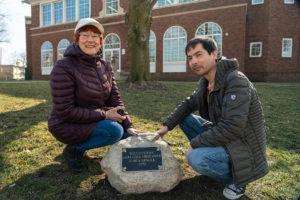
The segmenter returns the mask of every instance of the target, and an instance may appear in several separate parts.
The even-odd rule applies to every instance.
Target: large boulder
[[[152,133],[145,133],[135,137],[133,136],[112,145],[101,162],[101,168],[106,174],[111,185],[122,194],[153,192],[165,192],[169,191],[177,185],[181,180],[183,174],[179,164],[171,152],[167,142],[162,139],[159,135]],[[151,149],[147,152],[138,151],[140,152],[129,152],[135,149]],[[148,170],[146,165],[151,164],[152,160],[154,165],[150,167],[152,169]],[[158,154],[154,151],[151,150],[156,149],[157,149]],[[163,165],[155,165],[160,162]],[[131,166],[125,166],[131,163]]]

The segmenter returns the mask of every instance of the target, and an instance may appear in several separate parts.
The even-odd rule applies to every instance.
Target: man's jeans
[[[131,135],[126,132],[124,132],[124,130],[122,126],[118,123],[110,120],[101,120],[91,134],[88,140],[84,142],[77,144],[75,144],[76,149],[82,152],[86,151],[87,150],[105,146],[113,144],[117,142],[122,139],[124,139],[130,136]]]
[[[204,175],[208,176],[216,180],[225,184],[232,184],[233,180],[231,170],[232,170],[228,153],[226,151],[222,146],[217,147],[203,147],[197,148],[191,151],[188,156],[188,161],[193,169],[197,172]],[[205,130],[201,125],[206,122],[206,120],[198,116],[191,114],[182,121],[179,126],[183,131],[188,138],[190,140],[197,136],[198,134],[202,134]]]

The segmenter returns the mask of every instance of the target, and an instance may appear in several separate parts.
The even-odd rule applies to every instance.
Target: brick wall
[[[222,29],[223,39],[222,43],[223,45],[222,54],[229,58],[236,57],[240,64],[240,70],[246,73],[252,80],[263,81],[300,80],[299,70],[299,54],[300,22],[299,1],[295,1],[295,5],[287,5],[280,1],[265,1],[264,4],[255,5],[251,5],[251,0],[228,0],[224,1],[218,0],[210,0],[192,3],[153,9],[152,31],[156,34],[156,73],[152,74],[153,79],[168,80],[195,80],[199,78],[192,73],[187,66],[185,73],[163,73],[163,37],[166,30],[172,26],[180,26],[184,28],[187,34],[187,40],[193,38],[198,27],[205,22],[216,22]],[[27,48],[28,62],[32,67],[32,79],[49,79],[49,76],[41,75],[41,45],[46,41],[50,41],[54,47],[53,62],[56,62],[58,42],[62,39],[68,39],[71,43],[73,40],[73,31],[77,22],[67,23],[43,27],[39,27],[39,5],[34,5],[32,9],[31,25],[26,26],[27,40],[27,44],[32,44]],[[102,4],[103,0],[91,0],[91,16],[103,24],[105,31],[105,36],[111,33],[117,34],[121,41],[121,49],[125,49],[125,55],[121,55],[121,68],[122,72],[129,72],[129,49],[127,46],[127,27],[124,14],[98,18],[99,14],[102,9]],[[282,37],[293,38],[293,54],[292,58],[281,58],[281,47]],[[263,48],[262,57],[258,58],[249,58],[249,54],[250,42],[257,42],[259,41],[263,43]],[[120,4],[126,13],[130,4],[128,0],[121,0]]]
[[[295,4],[284,4],[284,0],[281,1],[267,1],[263,4],[255,5],[249,5],[248,9],[247,32],[247,40],[245,52],[246,57],[245,61],[246,69],[245,68],[246,73],[252,80],[259,81],[300,81],[299,47],[300,29],[300,2],[295,0]],[[282,38],[293,38],[293,47],[292,52],[293,54],[291,58],[284,58],[281,56],[282,48]],[[250,42],[256,42],[258,41],[262,42],[263,48],[262,57],[258,58],[250,58],[249,56]]]

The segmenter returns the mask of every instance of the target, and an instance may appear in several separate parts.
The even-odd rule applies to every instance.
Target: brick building
[[[169,0],[159,0],[153,10],[153,16],[150,39],[150,71],[153,78],[163,80],[195,80],[199,79],[190,70],[187,65],[184,50],[187,41],[198,35],[207,35],[216,39],[219,46],[220,56],[225,56],[229,58],[236,57],[239,61],[241,70],[253,81],[300,81],[300,0],[294,0]],[[91,17],[99,21],[105,28],[104,41],[104,58],[110,61],[119,72],[124,73],[129,72],[129,55],[130,51],[128,47],[127,26],[125,22],[125,15],[129,6],[129,0],[30,0],[32,16],[26,18],[27,64],[31,79],[49,79],[49,75],[55,62],[62,57],[65,49],[69,43],[73,42],[73,32],[77,22],[80,18]]]

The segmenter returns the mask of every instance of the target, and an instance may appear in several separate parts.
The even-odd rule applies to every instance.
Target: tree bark
[[[130,75],[129,80],[131,83],[135,83],[142,84],[150,79],[150,74],[149,51],[149,40],[151,24],[152,16],[152,9],[155,4],[158,0],[130,0],[128,13],[127,11],[126,16],[126,22],[128,26],[128,43],[130,51]]]

